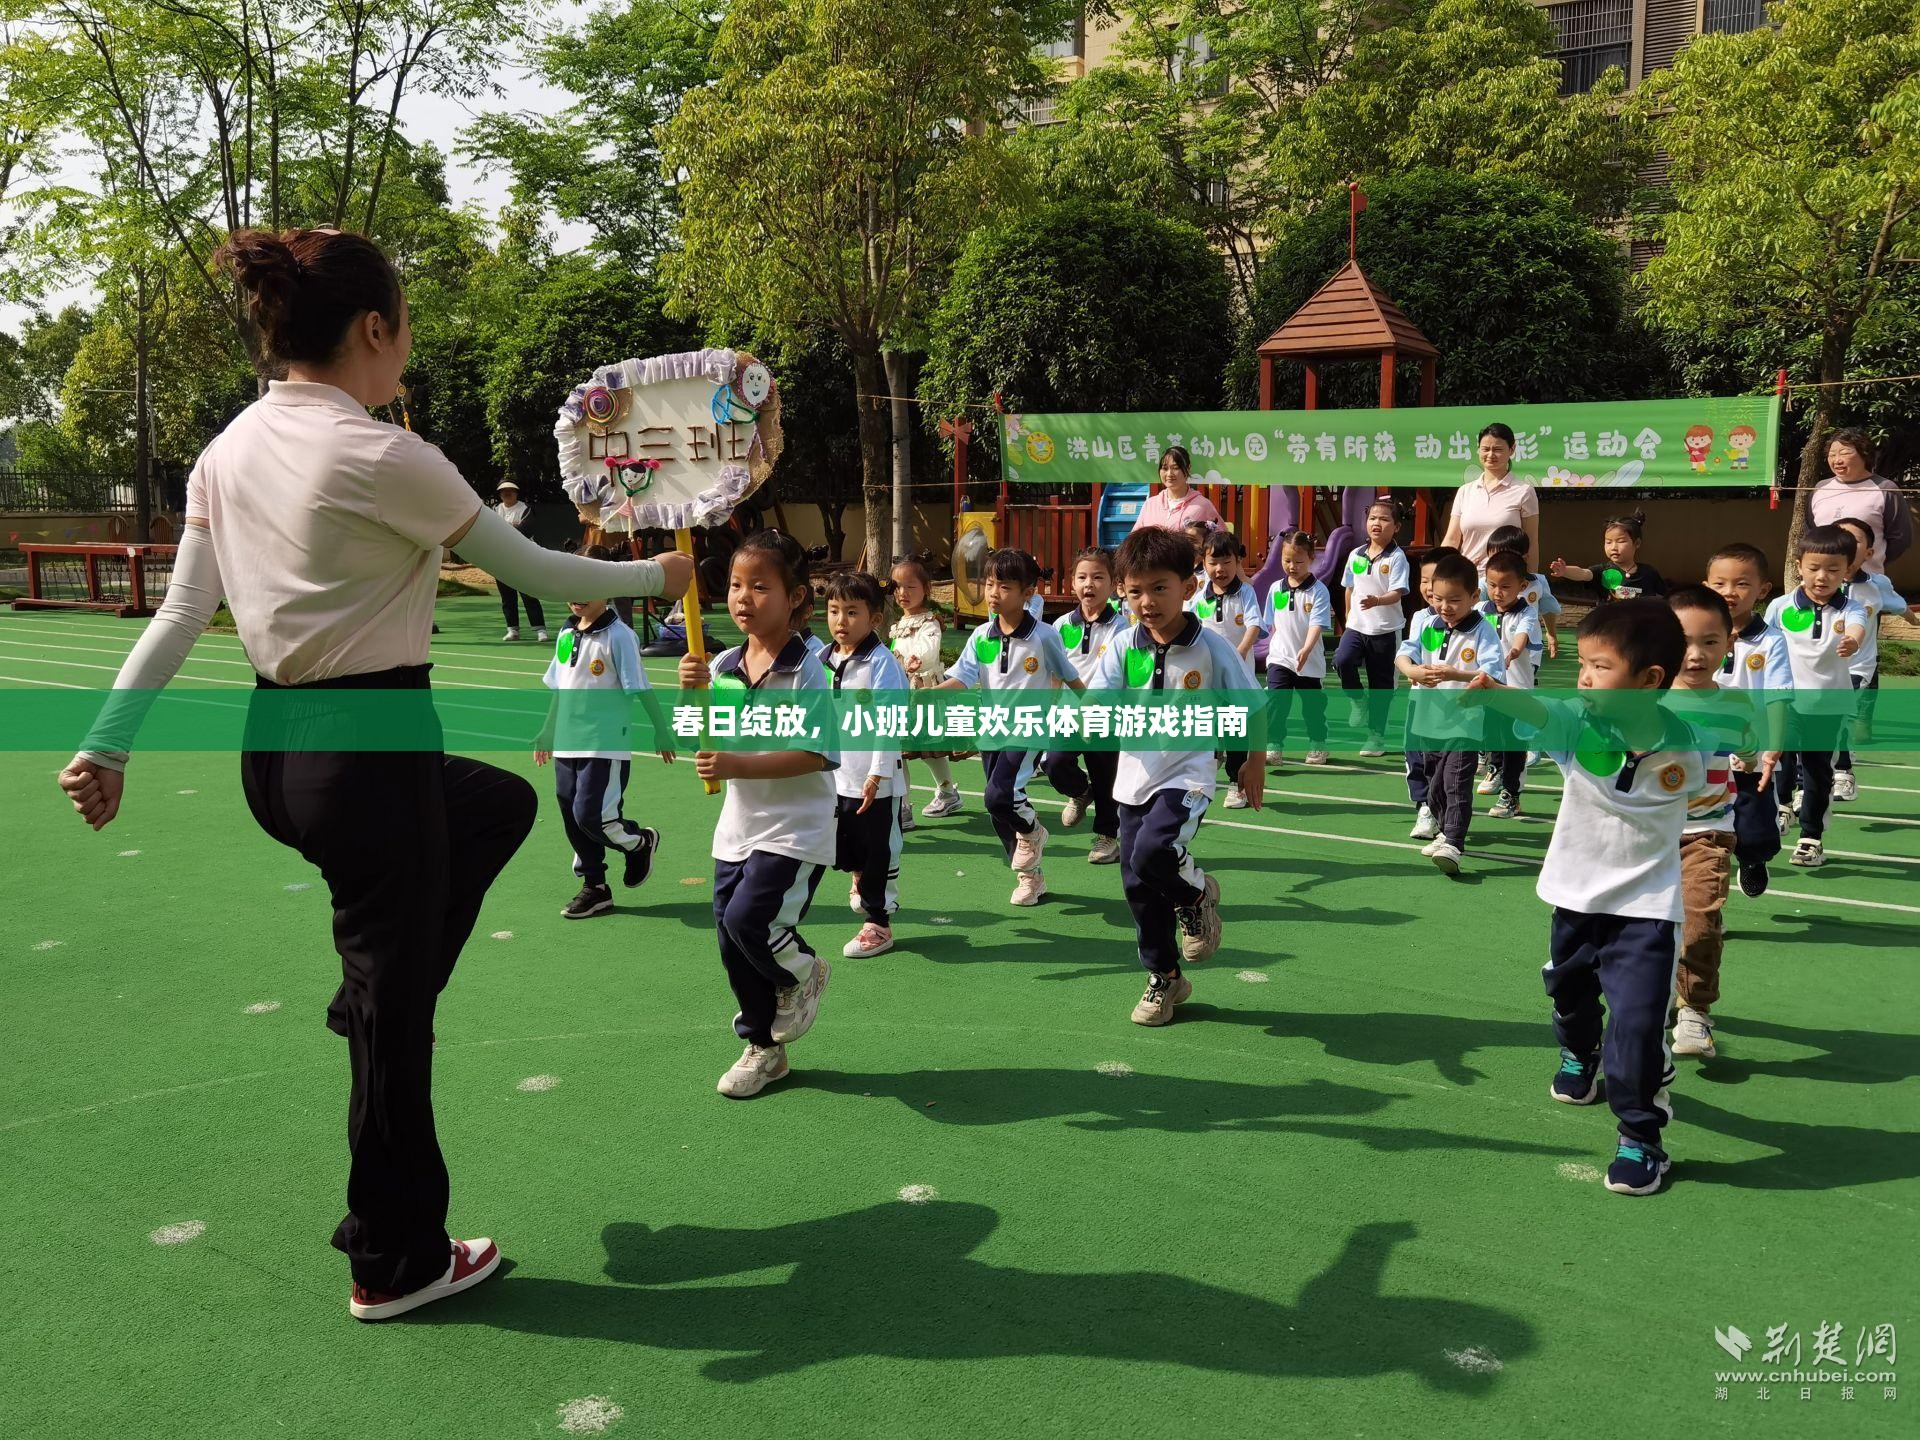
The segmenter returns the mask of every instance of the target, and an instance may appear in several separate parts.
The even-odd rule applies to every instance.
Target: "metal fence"
[[[136,487],[130,478],[109,473],[0,470],[0,511],[31,512],[135,513]]]

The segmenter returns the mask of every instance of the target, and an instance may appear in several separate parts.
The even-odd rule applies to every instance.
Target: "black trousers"
[[[753,852],[742,862],[715,860],[713,910],[722,962],[739,1008],[733,1023],[737,1036],[761,1047],[772,1046],[771,1027],[777,1008],[777,991],[798,984],[810,973],[815,957],[798,930],[823,875],[825,867],[770,852]]]
[[[1464,847],[1473,814],[1474,787],[1478,756],[1473,749],[1426,751],[1424,762],[1427,790],[1426,803],[1437,820],[1442,836],[1456,846]]]
[[[1517,798],[1522,792],[1526,767],[1526,751],[1491,752],[1493,766],[1498,772],[1501,792]]]
[[[1825,826],[1832,807],[1834,753],[1832,749],[1800,750],[1788,748],[1781,756],[1775,770],[1774,783],[1778,806],[1791,806],[1796,785],[1803,791],[1799,817],[1802,839],[1823,839]],[[1803,722],[1797,714],[1789,718],[1788,747],[1803,733]],[[1832,733],[1832,723],[1823,717],[1805,727],[1815,733]]]
[[[1037,824],[1036,815],[1026,793],[1026,787],[1038,767],[1039,755],[1034,752],[1004,749],[981,751],[985,780],[985,807],[1010,861],[1013,855],[1017,837],[1032,832]]]
[[[1400,638],[1396,632],[1364,633],[1350,626],[1343,633],[1335,652],[1333,663],[1343,689],[1350,691],[1359,690],[1362,668],[1366,673],[1368,728],[1374,734],[1384,733],[1392,703],[1396,680],[1394,660]]]
[[[544,629],[546,625],[542,603],[530,594],[524,596],[503,584],[499,584],[498,588],[504,618],[508,628],[519,629],[519,603],[524,599],[528,620],[537,629]]]
[[[1855,734],[1870,734],[1879,685],[1879,675],[1877,671],[1870,677],[1852,676],[1854,690],[1861,692],[1855,717],[1845,728],[1841,745],[1834,757],[1836,770],[1852,771],[1853,766],[1853,747]]]
[[[1119,751],[1102,750],[1079,753],[1064,751],[1049,752],[1042,756],[1041,767],[1050,784],[1065,797],[1089,797],[1093,815],[1093,834],[1115,839],[1118,834],[1118,811],[1113,792],[1119,757]]]
[[[1559,1044],[1583,1060],[1599,1054],[1609,1102],[1623,1137],[1658,1147],[1664,1126],[1671,1120],[1669,1059],[1664,1028],[1676,977],[1678,950],[1674,921],[1581,913],[1556,907],[1552,914],[1549,961],[1542,975],[1553,1009],[1553,1023]]]
[[[1751,771],[1735,771],[1733,777],[1735,792],[1733,814],[1735,829],[1735,860],[1742,864],[1765,863],[1776,857],[1781,849],[1781,834],[1772,794],[1761,791],[1758,774]]]
[[[1146,970],[1161,975],[1179,974],[1181,954],[1176,935],[1176,910],[1193,906],[1202,899],[1205,876],[1187,849],[1211,800],[1205,792],[1163,790],[1152,793],[1142,805],[1119,805],[1122,887],[1136,925],[1139,959]]]
[[[354,1281],[379,1293],[404,1294],[438,1279],[449,1267],[448,1176],[436,1136],[431,1095],[433,1012],[490,886],[530,832],[538,805],[534,789],[520,777],[471,759],[421,751],[286,752],[249,749],[242,754],[242,781],[249,808],[265,832],[318,867],[330,890],[343,982],[329,1010],[329,1024],[348,1040],[350,1067],[348,1210],[331,1242],[348,1256]],[[386,683],[341,688],[425,688],[425,666],[369,678]]]
[[[630,781],[631,762],[597,758],[554,758],[556,794],[562,814],[565,832],[574,852],[573,872],[589,884],[604,885],[607,873],[606,852],[611,847],[627,853],[638,847],[642,839],[640,825],[624,817],[621,806]]]
[[[889,929],[891,915],[897,908],[902,839],[899,799],[882,793],[861,813],[862,797],[841,795],[836,797],[836,869],[855,876],[863,914],[868,921]]]
[[[1327,743],[1326,698],[1322,678],[1304,677],[1286,666],[1270,665],[1267,670],[1268,689],[1273,692],[1269,705],[1269,748],[1276,757],[1284,751],[1288,725],[1293,709],[1293,691],[1301,691],[1305,727],[1310,746],[1321,749]]]

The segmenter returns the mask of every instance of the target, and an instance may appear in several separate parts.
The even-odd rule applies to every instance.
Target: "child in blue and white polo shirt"
[[[1597,1100],[1602,1075],[1619,1138],[1604,1184],[1613,1192],[1643,1196],[1657,1190],[1671,1163],[1660,1141],[1672,1115],[1666,1021],[1675,986],[1679,928],[1685,916],[1680,842],[1692,799],[1710,787],[1714,742],[1659,702],[1686,660],[1687,638],[1680,621],[1662,599],[1634,598],[1595,607],[1579,628],[1580,700],[1546,703],[1531,695],[1480,680],[1468,696],[1539,732],[1542,748],[1562,771],[1565,788],[1536,891],[1553,909],[1547,962],[1542,971],[1561,1055],[1548,1092],[1554,1101],[1583,1107]]]
[[[1251,656],[1260,635],[1268,629],[1263,603],[1243,574],[1244,545],[1230,531],[1218,530],[1211,532],[1202,549],[1202,573],[1206,578],[1187,603],[1187,609],[1200,618],[1202,624],[1221,636],[1251,665]],[[1242,809],[1248,804],[1235,778],[1244,764],[1245,752],[1228,752],[1224,757],[1229,784],[1223,808]]]
[[[1269,630],[1266,679],[1273,694],[1269,714],[1270,754],[1275,762],[1282,760],[1295,691],[1300,691],[1309,748],[1304,758],[1308,766],[1328,763],[1326,713],[1324,640],[1333,624],[1332,598],[1325,584],[1312,574],[1316,545],[1309,531],[1295,530],[1280,537],[1283,574],[1272,586],[1268,594]]]
[[[1031,555],[1011,548],[990,551],[983,566],[984,590],[991,615],[973,632],[939,689],[983,688],[989,691],[1052,691],[1064,685],[1075,690],[1084,688],[1067,656],[1057,630],[1036,620],[1028,607],[1040,584],[1039,566]],[[1038,820],[1025,791],[1041,759],[1038,751],[982,748],[986,808],[1018,879],[1010,901],[1017,906],[1035,906],[1047,892],[1041,864],[1049,833]]]
[[[1823,837],[1833,795],[1833,757],[1840,728],[1855,706],[1850,662],[1866,638],[1865,609],[1842,591],[1845,578],[1854,572],[1856,541],[1851,533],[1835,525],[1806,528],[1801,535],[1797,560],[1800,585],[1769,604],[1765,619],[1783,632],[1794,684],[1789,743],[1774,776],[1782,830],[1792,822],[1794,786],[1804,776],[1800,810],[1801,838],[1788,863],[1814,869],[1824,864]]]
[[[1395,686],[1394,658],[1406,620],[1406,601],[1413,585],[1408,559],[1396,541],[1401,519],[1397,503],[1383,495],[1372,502],[1366,514],[1367,542],[1351,551],[1342,570],[1341,583],[1348,595],[1345,628],[1332,661],[1343,687],[1352,697],[1349,725],[1367,727],[1360,755],[1376,756],[1385,754],[1385,729]],[[1368,693],[1364,702],[1359,698],[1360,674],[1364,664]]]
[[[1193,993],[1181,963],[1198,964],[1218,950],[1221,934],[1219,881],[1202,871],[1188,849],[1212,796],[1215,768],[1212,751],[1140,749],[1121,751],[1114,794],[1119,805],[1122,884],[1136,927],[1139,957],[1150,981],[1131,1017],[1136,1024],[1160,1027],[1173,1019],[1175,1007]],[[1123,645],[1111,644],[1095,670],[1090,689],[1192,692],[1256,691],[1254,677],[1237,650],[1183,607],[1194,590],[1192,545],[1176,532],[1151,527],[1132,531],[1116,553],[1115,564],[1129,608],[1138,619]],[[1259,808],[1263,795],[1265,759],[1258,708],[1249,718],[1249,753],[1236,779],[1253,808]]]
[[[1850,672],[1854,688],[1860,692],[1857,709],[1840,750],[1835,755],[1834,800],[1848,802],[1857,799],[1857,783],[1852,770],[1852,744],[1855,737],[1869,735],[1879,686],[1878,663],[1879,631],[1881,616],[1911,614],[1910,603],[1895,590],[1887,574],[1869,572],[1864,564],[1878,546],[1875,528],[1866,521],[1846,516],[1835,523],[1856,536],[1856,570],[1844,588],[1848,598],[1860,604],[1866,616],[1866,630],[1859,650],[1852,657]]]
[[[1768,863],[1780,853],[1782,825],[1772,798],[1772,774],[1786,740],[1793,675],[1782,630],[1768,623],[1758,609],[1772,591],[1771,566],[1764,552],[1748,543],[1727,544],[1709,558],[1705,584],[1728,604],[1733,641],[1716,680],[1721,688],[1760,694],[1765,708],[1760,735],[1761,752],[1757,767],[1734,769],[1734,858],[1742,894],[1754,899],[1766,893],[1770,882]]]
[[[1077,605],[1053,624],[1081,685],[1088,685],[1108,647],[1121,642],[1128,625],[1114,596],[1113,558],[1104,548],[1088,547],[1075,556],[1072,579]],[[1066,798],[1061,817],[1063,826],[1073,828],[1091,810],[1094,837],[1087,856],[1089,864],[1113,864],[1119,862],[1118,813],[1113,788],[1119,752],[1110,750],[1047,751],[1040,764],[1050,783]]]
[[[1435,560],[1427,578],[1433,618],[1404,642],[1396,656],[1396,667],[1427,694],[1413,696],[1409,724],[1429,746],[1424,758],[1428,805],[1439,832],[1422,851],[1444,874],[1457,875],[1471,821],[1475,764],[1483,735],[1480,717],[1450,701],[1438,701],[1430,692],[1462,690],[1483,675],[1496,684],[1506,678],[1498,630],[1472,605],[1478,575],[1472,563],[1456,552]]]
[[[1538,612],[1523,598],[1530,576],[1524,559],[1513,551],[1495,551],[1489,556],[1483,574],[1483,588],[1490,597],[1487,615],[1498,631],[1507,686],[1532,690],[1544,645]],[[1493,753],[1492,758],[1499,781],[1499,797],[1488,818],[1511,819],[1520,815],[1520,796],[1526,764],[1526,751],[1512,750]]]

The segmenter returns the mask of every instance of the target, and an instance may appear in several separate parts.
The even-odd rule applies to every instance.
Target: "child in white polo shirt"
[[[1055,629],[1038,621],[1028,608],[1041,580],[1038,563],[1027,553],[1009,548],[989,552],[983,567],[985,596],[991,613],[989,619],[975,629],[940,688],[947,689],[982,687],[989,691],[1052,691],[1063,685],[1076,690],[1083,688]],[[1018,880],[1010,902],[1017,906],[1034,906],[1048,893],[1041,864],[1049,833],[1038,820],[1025,791],[1038,765],[1040,753],[1009,748],[981,750],[985,779],[985,805]]]
[[[1853,709],[1851,661],[1866,637],[1865,608],[1845,595],[1842,584],[1854,572],[1856,543],[1851,533],[1837,526],[1812,527],[1802,532],[1797,560],[1800,585],[1769,603],[1765,620],[1782,631],[1794,679],[1790,740],[1774,777],[1783,831],[1792,821],[1795,782],[1803,781],[1800,811],[1801,838],[1789,859],[1790,864],[1813,869],[1825,864],[1823,839],[1833,794],[1833,757],[1842,725]]]
[[[1783,634],[1757,611],[1772,591],[1771,566],[1764,552],[1748,543],[1727,544],[1709,558],[1706,583],[1729,607],[1732,641],[1717,677],[1720,688],[1753,694],[1764,708],[1761,743],[1770,756],[1765,772],[1737,765],[1734,772],[1735,864],[1742,893],[1752,899],[1765,894],[1770,883],[1769,862],[1780,853],[1782,827],[1771,795],[1772,773],[1786,738],[1793,676]]]
[[[1416,708],[1409,704],[1403,723],[1404,762],[1409,799],[1415,810],[1415,822],[1409,833],[1409,838],[1431,841],[1439,836],[1438,822],[1429,804],[1429,790],[1426,766],[1427,751],[1425,739],[1418,733]],[[1424,552],[1413,572],[1423,606],[1410,617],[1406,633],[1409,637],[1422,635],[1436,628],[1431,589],[1433,569],[1443,558],[1461,554],[1455,547],[1433,546]],[[1396,640],[1396,670],[1399,663]]]
[[[798,930],[826,868],[836,861],[835,782],[829,773],[839,764],[831,739],[771,752],[703,751],[695,757],[701,779],[728,781],[713,844],[715,867],[713,907],[721,957],[738,1006],[733,1028],[747,1046],[716,1087],[729,1098],[749,1097],[790,1073],[786,1047],[811,1029],[830,976],[829,963],[816,957]],[[731,556],[727,606],[745,641],[707,663],[690,655],[680,661],[681,686],[735,692],[825,691],[827,675],[796,630],[795,617],[811,599],[804,552],[789,536],[768,530],[749,537]]]
[[[1075,556],[1072,582],[1078,604],[1053,624],[1078,679],[1087,686],[1109,646],[1120,642],[1128,625],[1114,596],[1113,559],[1104,548],[1088,547]],[[1119,752],[1110,750],[1052,751],[1042,756],[1041,767],[1054,788],[1067,797],[1061,818],[1064,827],[1073,828],[1091,810],[1094,836],[1087,858],[1091,865],[1113,864],[1119,862],[1118,813],[1113,790]]]
[[[1406,601],[1413,585],[1408,559],[1396,539],[1400,524],[1399,507],[1385,495],[1372,501],[1366,515],[1367,542],[1351,550],[1340,578],[1347,595],[1345,628],[1334,655],[1333,666],[1351,700],[1350,726],[1366,728],[1360,756],[1377,756],[1385,754],[1385,731],[1395,685],[1394,657],[1406,619]],[[1359,696],[1362,666],[1366,670],[1367,694],[1364,703]]]
[[[1877,547],[1877,533],[1867,520],[1845,517],[1835,523],[1856,537],[1855,571],[1844,588],[1848,598],[1861,605],[1866,617],[1866,630],[1859,650],[1853,656],[1849,670],[1854,688],[1858,691],[1857,709],[1835,757],[1834,800],[1849,803],[1857,798],[1858,788],[1852,767],[1854,738],[1869,735],[1879,687],[1878,656],[1880,622],[1884,615],[1913,614],[1907,600],[1899,594],[1886,573],[1867,570],[1866,563]]]
[[[1308,766],[1328,763],[1325,692],[1326,655],[1323,642],[1333,623],[1331,595],[1326,585],[1312,574],[1316,543],[1309,532],[1295,529],[1280,538],[1283,575],[1273,583],[1268,596],[1269,632],[1266,679],[1273,696],[1269,714],[1270,754],[1275,762],[1282,760],[1295,691],[1300,692],[1309,749],[1304,758]]]
[[[1251,665],[1250,657],[1260,635],[1267,630],[1264,607],[1255,589],[1243,576],[1244,545],[1228,530],[1213,530],[1202,548],[1202,573],[1206,578],[1186,604],[1204,625],[1222,637]],[[1245,752],[1227,752],[1224,757],[1228,783],[1224,809],[1246,809],[1248,803],[1235,778],[1244,764]]]
[[[1396,666],[1419,691],[1410,707],[1410,724],[1428,746],[1424,759],[1428,806],[1440,832],[1421,851],[1446,875],[1458,874],[1472,817],[1474,772],[1483,732],[1479,716],[1457,705],[1453,696],[1442,701],[1434,692],[1463,690],[1481,675],[1498,684],[1506,675],[1498,630],[1473,605],[1478,576],[1474,565],[1456,552],[1436,559],[1427,578],[1432,618],[1404,642],[1396,656]]]
[[[581,889],[561,911],[565,919],[585,919],[612,911],[613,897],[607,882],[607,850],[614,849],[624,854],[623,884],[636,889],[649,877],[660,839],[658,830],[637,825],[622,814],[631,775],[632,749],[628,732],[628,696],[638,697],[651,722],[660,758],[670,764],[676,759],[669,728],[643,668],[636,636],[606,600],[570,601],[571,621],[561,632],[542,682],[555,693],[534,759],[536,767],[554,762],[556,793]],[[586,552],[588,559],[611,559],[611,552],[597,545]],[[563,703],[563,693],[582,697]],[[600,699],[589,699],[584,692],[599,692]]]
[[[1489,597],[1487,615],[1498,631],[1507,686],[1532,690],[1544,644],[1539,613],[1524,599],[1530,575],[1525,560],[1513,551],[1495,551],[1488,557],[1483,576],[1483,589]],[[1520,797],[1526,765],[1526,751],[1516,749],[1491,753],[1499,782],[1497,803],[1489,810],[1489,819],[1511,819],[1520,816]]]
[[[1173,1020],[1175,1007],[1193,993],[1181,965],[1202,962],[1220,947],[1219,881],[1201,870],[1188,849],[1210,802],[1216,769],[1212,751],[1129,749],[1120,753],[1115,790],[1120,813],[1122,884],[1135,921],[1140,961],[1149,973],[1148,986],[1130,1017],[1137,1025],[1162,1026]],[[1176,532],[1150,527],[1133,531],[1116,552],[1115,565],[1135,624],[1123,644],[1110,644],[1094,673],[1090,689],[1176,691],[1200,697],[1209,692],[1257,690],[1253,675],[1238,651],[1184,608],[1194,588],[1192,546]],[[1258,810],[1263,796],[1265,757],[1259,708],[1249,718],[1249,752],[1236,778],[1251,807]]]
[[[860,932],[842,948],[845,958],[869,958],[893,948],[890,916],[897,910],[902,838],[901,815],[907,780],[898,744],[862,752],[846,751],[835,771],[838,869],[851,872],[850,906],[866,918]],[[878,580],[860,571],[843,571],[832,576],[826,588],[827,627],[836,643],[822,658],[836,695],[871,698],[875,692],[897,692],[892,703],[904,703],[908,682],[904,669],[876,632],[886,604]]]
[[[1597,1100],[1602,1077],[1620,1135],[1604,1184],[1615,1193],[1643,1195],[1657,1191],[1671,1164],[1660,1140],[1672,1116],[1666,1019],[1675,983],[1678,931],[1684,916],[1680,842],[1691,799],[1708,788],[1713,743],[1658,702],[1684,663],[1687,641],[1680,621],[1662,599],[1632,598],[1594,608],[1578,628],[1580,701],[1555,703],[1479,680],[1470,696],[1538,731],[1542,747],[1565,776],[1562,799],[1536,891],[1553,908],[1545,982],[1561,1059],[1548,1091],[1554,1101],[1583,1107]]]

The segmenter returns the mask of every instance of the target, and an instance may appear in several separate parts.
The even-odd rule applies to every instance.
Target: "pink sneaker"
[[[1022,872],[1036,869],[1040,866],[1044,850],[1050,834],[1037,820],[1032,830],[1016,837],[1014,849],[1010,864],[1012,869]]]
[[[862,928],[856,937],[848,942],[843,949],[843,956],[850,958],[867,958],[885,953],[893,948],[894,942],[890,929],[869,921]]]
[[[395,1317],[473,1287],[492,1275],[503,1258],[491,1238],[452,1241],[450,1263],[447,1271],[439,1280],[404,1295],[392,1295],[372,1291],[357,1283],[353,1285],[350,1300],[350,1314],[361,1321],[380,1321]]]

